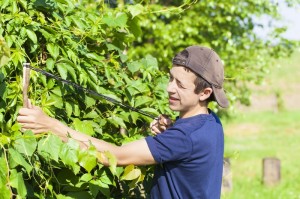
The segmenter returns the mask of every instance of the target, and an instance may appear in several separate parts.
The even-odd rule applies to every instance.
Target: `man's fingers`
[[[166,126],[159,126],[159,128],[161,131],[165,131],[167,129]]]
[[[35,124],[25,123],[20,123],[21,127],[21,131],[24,132],[28,130],[30,130],[35,134],[39,134],[47,132],[45,129],[40,126],[36,126]]]
[[[169,128],[172,123],[172,122],[168,117],[167,115],[160,115],[159,117],[154,119],[150,124],[150,128],[152,133],[154,134],[158,134],[163,132],[164,131],[168,128]]]
[[[167,126],[171,125],[172,122],[167,115],[165,115],[163,114],[159,116],[159,124],[162,125]]]
[[[19,111],[19,115],[30,115],[32,112],[32,110],[28,108],[21,108]]]
[[[151,132],[156,135],[162,132],[155,126],[154,125],[151,129]]]
[[[25,123],[30,123],[31,121],[29,117],[28,116],[20,115],[17,117],[17,120],[20,124]]]

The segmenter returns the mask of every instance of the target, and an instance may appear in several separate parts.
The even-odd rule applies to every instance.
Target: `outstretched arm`
[[[82,149],[87,149],[91,145],[95,146],[98,151],[101,152],[108,151],[114,155],[117,159],[117,164],[121,166],[124,165],[134,164],[135,165],[145,165],[156,164],[156,163],[150,151],[145,139],[137,140],[121,146],[117,146],[99,139],[90,136],[76,131],[70,128],[59,121],[46,115],[39,107],[33,106],[31,104],[29,108],[21,108],[17,120],[21,125],[23,130],[32,130],[36,134],[46,132],[51,132],[56,135],[60,137],[63,141],[67,141],[69,137],[73,139],[78,141]],[[102,158],[101,163],[108,165],[106,158]]]

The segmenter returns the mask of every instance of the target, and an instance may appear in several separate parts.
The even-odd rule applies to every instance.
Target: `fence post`
[[[230,158],[224,158],[223,163],[223,171],[222,188],[222,192],[228,192],[232,190],[232,176],[230,166],[231,166],[230,162]]]
[[[280,181],[281,176],[280,167],[280,160],[277,158],[269,157],[267,157],[263,159],[263,183],[267,186],[272,186],[278,184]]]

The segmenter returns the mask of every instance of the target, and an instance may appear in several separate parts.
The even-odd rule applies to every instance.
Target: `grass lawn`
[[[300,124],[299,120],[300,116],[300,111],[286,111],[277,113],[271,112],[254,112],[245,114],[240,117],[235,119],[229,123],[224,123],[225,135],[225,156],[230,157],[233,185],[233,190],[229,193],[223,194],[222,199],[251,199],[255,198],[266,199],[300,199],[300,138]],[[281,183],[272,187],[267,187],[262,184],[262,160],[266,157],[275,157],[281,160]]]
[[[230,157],[233,186],[232,191],[223,194],[221,199],[300,199],[300,96],[299,90],[300,86],[300,52],[296,52],[290,59],[280,61],[281,67],[274,67],[266,79],[263,85],[253,87],[255,88],[252,107],[237,109],[236,118],[229,121],[223,121],[225,133],[225,157]],[[262,162],[264,157],[275,157],[281,160],[281,180],[279,184],[272,187],[267,187],[262,184]],[[276,94],[280,93],[280,99],[276,99]],[[276,101],[280,100],[280,110]]]

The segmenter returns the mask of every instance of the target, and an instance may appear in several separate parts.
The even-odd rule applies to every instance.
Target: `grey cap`
[[[229,106],[229,103],[226,96],[225,92],[223,88],[224,74],[224,67],[222,62],[220,58],[217,53],[213,50],[209,48],[200,46],[190,46],[185,49],[177,54],[173,59],[173,64],[182,66],[186,67],[190,69],[200,76],[212,85],[213,93],[215,100],[221,107],[225,108]]]

